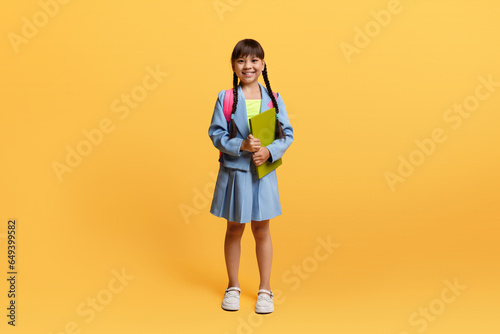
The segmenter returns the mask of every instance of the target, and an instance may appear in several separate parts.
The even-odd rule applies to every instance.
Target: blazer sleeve
[[[208,130],[208,134],[212,141],[214,146],[221,152],[235,156],[240,156],[242,152],[240,149],[243,139],[237,136],[231,139],[229,139],[228,123],[227,122],[223,112],[223,105],[225,94],[225,90],[219,92],[217,101],[216,102],[210,126]]]
[[[273,162],[279,159],[283,156],[285,152],[292,143],[294,138],[293,135],[293,129],[290,123],[288,115],[281,95],[278,93],[277,101],[279,109],[279,120],[282,125],[283,130],[286,138],[280,139],[276,139],[269,145],[267,147],[271,155],[268,161]]]

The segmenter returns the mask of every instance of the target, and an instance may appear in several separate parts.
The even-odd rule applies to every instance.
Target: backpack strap
[[[223,108],[223,113],[228,124],[229,124],[231,117],[232,109],[234,102],[234,96],[233,89],[225,90],[225,94]],[[222,157],[222,153],[220,150],[219,159]]]
[[[273,107],[273,103],[272,100],[268,103],[268,107],[271,108]],[[276,101],[278,97],[276,92],[273,92],[273,96],[274,94]]]
[[[225,95],[223,108],[223,112],[227,122],[229,123],[231,118],[232,109],[234,101],[234,96],[233,89],[230,89],[225,91]]]

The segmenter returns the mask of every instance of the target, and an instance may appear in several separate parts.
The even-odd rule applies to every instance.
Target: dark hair
[[[254,56],[260,59],[264,60],[264,51],[261,45],[256,41],[252,39],[244,39],[237,43],[233,50],[231,58],[231,64],[234,65],[234,63],[238,58],[248,56]],[[267,64],[265,64],[262,74],[265,82],[268,94],[270,96],[277,115],[279,114],[279,108],[275,97],[272,91],[268,77],[267,68]],[[233,70],[233,101],[232,114],[235,113],[238,101],[238,78],[235,72]],[[279,139],[286,139],[282,126],[277,117],[276,122],[275,137]],[[235,137],[237,132],[234,119],[231,119],[230,124],[230,139]]]

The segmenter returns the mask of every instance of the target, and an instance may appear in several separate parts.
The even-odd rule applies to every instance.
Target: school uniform
[[[224,115],[223,110],[225,91],[219,92],[208,133],[214,145],[222,154],[219,160],[220,166],[210,211],[214,215],[234,222],[247,223],[253,220],[258,221],[274,218],[282,213],[275,170],[260,179],[257,177],[255,164],[253,162],[251,152],[240,150],[241,144],[249,134],[247,111],[245,98],[241,86],[238,86],[238,102],[234,116],[237,132],[235,138],[229,139],[229,126]],[[293,129],[290,123],[283,100],[278,92],[276,100],[279,108],[279,119],[285,134],[286,139],[277,139],[267,147],[270,153],[270,157],[268,161],[273,162],[281,158],[293,141]],[[262,98],[260,112],[268,110],[271,99],[265,87],[259,83]]]

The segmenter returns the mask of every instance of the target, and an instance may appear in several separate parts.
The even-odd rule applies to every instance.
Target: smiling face
[[[240,80],[242,85],[246,85],[257,84],[259,77],[264,69],[265,64],[264,60],[259,58],[256,56],[241,56],[234,61],[232,66],[234,71]]]

